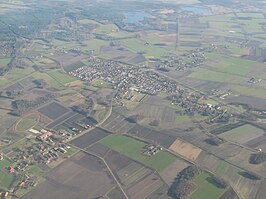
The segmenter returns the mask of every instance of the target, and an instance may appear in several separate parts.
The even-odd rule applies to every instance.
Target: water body
[[[181,10],[184,11],[192,12],[192,13],[200,15],[207,14],[211,14],[211,10],[209,8],[200,6],[185,6],[184,8],[183,6]]]
[[[129,24],[137,24],[144,20],[146,18],[144,17],[149,17],[150,15],[149,13],[142,11],[138,11],[140,12],[128,12],[124,13],[124,14],[126,18],[124,19],[124,23]]]

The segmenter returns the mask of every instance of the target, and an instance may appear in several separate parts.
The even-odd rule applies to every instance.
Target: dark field
[[[264,99],[259,98],[250,96],[236,96],[238,97],[233,97],[226,99],[226,102],[234,104],[246,104],[256,109],[261,110],[266,110],[266,100]]]
[[[166,148],[170,147],[173,142],[175,141],[176,137],[169,135],[163,134],[153,130],[137,125],[138,126],[136,126],[128,131],[129,134],[132,134],[143,139],[151,141],[161,145]]]
[[[85,134],[79,137],[72,141],[71,140],[71,144],[72,144],[80,148],[84,149],[88,147],[94,143],[111,134],[107,131],[103,129],[99,128],[96,128],[92,130],[92,131]]]
[[[67,119],[70,118],[74,117],[77,113],[72,111],[68,113],[62,117],[61,117],[48,125],[47,128],[50,129],[51,129],[59,125]]]
[[[53,120],[54,120],[60,117],[70,111],[68,110],[70,109],[68,109],[62,105],[55,102],[53,102],[39,109],[38,111],[42,114]]]
[[[49,198],[54,199],[74,199],[97,198],[103,195],[108,192],[111,188],[115,186],[114,182],[106,171],[106,169],[103,165],[103,163],[96,158],[87,154],[79,153],[63,163],[48,173],[46,177],[46,181],[37,186],[33,191],[25,195],[22,199],[45,199]]]

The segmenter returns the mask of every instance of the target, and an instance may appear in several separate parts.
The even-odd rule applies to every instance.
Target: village
[[[173,81],[161,76],[154,72],[141,70],[139,67],[126,64],[110,60],[106,60],[90,58],[88,66],[83,66],[69,73],[69,74],[79,78],[84,81],[91,82],[95,80],[102,80],[110,84],[113,88],[117,90],[116,99],[122,99],[126,93],[130,91],[134,91],[150,95],[154,95],[160,92],[172,93],[176,93],[176,82]]]

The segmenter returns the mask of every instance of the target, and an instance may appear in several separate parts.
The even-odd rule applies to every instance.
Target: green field
[[[26,173],[29,173],[39,177],[43,177],[44,173],[38,166],[34,165],[30,166],[26,171]]]
[[[0,67],[2,67],[6,65],[10,62],[10,58],[0,58]]]
[[[36,125],[37,125],[38,121],[37,117],[36,119],[28,118],[22,118],[19,122],[16,127],[16,131],[19,131],[20,132],[28,130],[32,128]]]
[[[8,189],[10,188],[15,180],[15,175],[13,174],[7,173],[9,172],[5,169],[10,166],[11,162],[8,160],[4,158],[3,160],[0,160],[0,187],[2,187]]]
[[[69,75],[59,70],[51,70],[53,71],[49,71],[48,74],[49,75],[57,81],[61,83],[61,84],[65,84],[78,80],[76,77],[72,76]]]
[[[245,86],[235,85],[236,86],[232,86],[231,89],[236,92],[242,95],[249,96],[257,97],[259,98],[266,99],[266,89],[260,88],[249,87]]]
[[[215,171],[217,173],[215,174],[222,175],[223,175],[226,170],[228,166],[228,163],[224,161],[221,160]]]
[[[112,135],[107,137],[106,137],[100,141],[100,143],[114,150],[146,165],[147,166],[152,168],[158,171],[158,172],[162,171],[176,160],[176,157],[169,153],[165,151],[159,151],[156,155],[149,157],[145,155],[143,155],[143,148],[146,144],[145,143],[129,137],[120,135]]]
[[[194,182],[198,185],[197,190],[188,198],[191,199],[219,199],[222,194],[226,191],[226,189],[222,189],[217,187],[208,181],[208,178],[212,178],[211,177],[210,173],[204,172],[202,174],[195,178]]]
[[[196,79],[206,80],[207,81],[220,82],[224,82],[239,83],[244,81],[244,78],[239,76],[233,75],[227,73],[221,72],[212,71],[205,69],[200,69],[198,70],[194,70],[194,72],[188,76],[188,77]]]
[[[261,136],[265,133],[263,130],[249,124],[247,124],[233,129],[224,133],[220,134],[221,137],[227,140],[235,141],[240,143],[244,143],[248,141],[256,138]]]

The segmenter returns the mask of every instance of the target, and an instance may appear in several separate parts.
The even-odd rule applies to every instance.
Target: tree
[[[262,152],[258,152],[260,153],[252,154],[250,157],[249,162],[253,164],[260,164],[266,161],[266,153]]]

